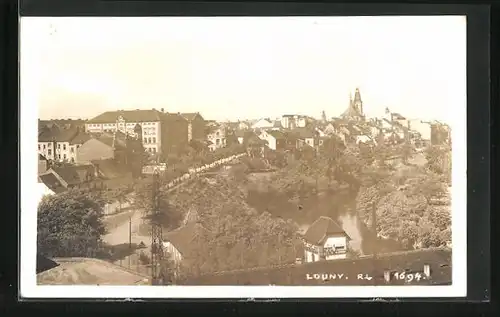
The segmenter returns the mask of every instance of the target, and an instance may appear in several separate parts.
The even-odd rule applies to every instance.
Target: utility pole
[[[131,243],[132,237],[132,218],[130,215],[129,220],[129,247],[131,250],[132,246],[132,241]]]
[[[151,259],[152,277],[151,275],[153,285],[161,285],[162,281],[162,276],[161,265],[163,257],[162,234],[162,226],[160,220],[161,214],[159,208],[159,198],[160,194],[159,189],[159,173],[157,169],[156,169],[153,175],[152,190],[152,208],[150,216],[151,226],[151,237],[152,241],[151,246]]]

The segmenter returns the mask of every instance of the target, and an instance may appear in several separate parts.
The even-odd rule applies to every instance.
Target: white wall
[[[178,250],[169,242],[168,241],[163,243],[164,248],[170,255],[172,260],[177,264],[179,264],[182,260],[182,256]]]
[[[340,247],[343,247],[343,253],[332,255],[326,257],[326,260],[330,260],[342,258],[346,258],[347,254],[348,241],[346,236],[332,236],[334,237],[329,237],[326,241],[324,245],[324,248]]]
[[[426,123],[423,123],[422,120],[418,119],[411,119],[413,120],[409,120],[410,124],[410,130],[414,131],[419,132],[423,140],[430,140],[431,136],[431,128],[430,124]]]

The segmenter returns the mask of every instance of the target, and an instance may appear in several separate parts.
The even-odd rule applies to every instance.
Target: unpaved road
[[[104,242],[111,245],[117,245],[127,243],[129,242],[129,220],[116,226],[106,228],[110,232],[103,237]],[[131,242],[138,244],[142,241],[147,245],[151,245],[151,236],[138,236],[138,226],[144,222],[142,218],[142,210],[136,210],[131,213]]]

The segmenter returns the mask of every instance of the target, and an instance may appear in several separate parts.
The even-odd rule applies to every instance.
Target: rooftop
[[[332,219],[328,217],[321,216],[309,227],[304,236],[304,240],[310,243],[315,245],[319,245],[323,243],[326,238],[331,235],[343,235],[347,236],[344,230]]]
[[[184,256],[188,256],[191,250],[191,246],[193,241],[201,231],[208,232],[200,224],[194,223],[190,223],[186,225],[172,231],[163,234],[163,238],[165,242],[169,242]]]
[[[196,112],[197,113],[181,113],[180,115],[186,119],[186,120],[191,121],[195,119],[197,117],[195,116],[200,116],[200,114]]]
[[[154,110],[130,110],[108,111],[103,113],[99,115],[88,121],[88,123],[113,123],[117,121],[118,117],[122,116],[125,122],[155,122],[161,120],[161,112],[153,109]]]
[[[384,285],[384,271],[404,271],[413,273],[418,272],[423,275],[424,264],[430,265],[431,277],[412,282],[412,285],[448,285],[452,283],[451,268],[451,249],[427,249],[386,254],[379,254],[375,261],[372,256],[368,256],[355,259],[345,259],[299,264],[288,264],[271,267],[264,267],[207,274],[191,280],[185,283],[191,285],[304,285],[319,285],[323,286],[330,285]],[[307,274],[321,274],[326,272],[343,273],[350,279],[326,281],[313,279],[307,280]],[[358,280],[357,275],[361,273],[372,275],[373,280]],[[405,282],[392,280],[392,284],[401,285]]]
[[[60,265],[37,274],[37,284],[42,285],[148,285],[149,277],[140,274],[105,261],[91,258],[56,258],[52,261]]]
[[[76,166],[52,167],[53,172],[55,173],[70,185],[75,185],[87,181],[87,175],[91,175],[95,169],[90,165],[79,165],[81,166]]]

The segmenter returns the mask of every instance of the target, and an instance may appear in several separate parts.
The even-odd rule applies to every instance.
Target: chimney
[[[424,274],[426,278],[430,278],[431,272],[430,265],[428,264],[424,264]]]
[[[391,279],[391,272],[389,270],[385,270],[384,273],[384,281],[387,283],[389,283]]]
[[[161,112],[164,113],[164,108],[161,108]]]

